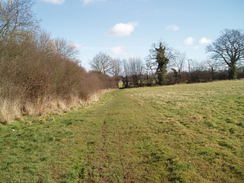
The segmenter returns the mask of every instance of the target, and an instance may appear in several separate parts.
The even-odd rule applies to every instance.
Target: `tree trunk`
[[[180,83],[182,78],[181,74],[181,70],[178,70],[178,74],[177,83]]]
[[[214,70],[215,69],[211,68],[211,79],[213,82],[214,78]]]
[[[165,84],[165,80],[164,73],[162,72],[158,72],[158,84],[160,85],[164,85]]]
[[[232,79],[237,79],[237,71],[236,64],[231,64],[231,66],[229,68],[229,79],[234,80]]]
[[[129,88],[129,83],[128,76],[126,76],[125,81],[125,88]]]

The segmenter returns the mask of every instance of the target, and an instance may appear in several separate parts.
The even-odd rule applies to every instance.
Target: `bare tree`
[[[211,74],[211,80],[214,80],[215,78],[215,73],[218,69],[220,66],[219,62],[216,62],[216,61],[212,59],[209,59],[205,61],[206,63],[205,62],[206,67],[210,70]]]
[[[111,67],[110,72],[111,75],[117,77],[121,74],[122,70],[122,61],[119,59],[111,59],[110,62]]]
[[[91,68],[92,70],[100,72],[104,74],[109,74],[111,71],[111,62],[112,58],[108,55],[104,53],[101,52],[97,54],[90,63]]]
[[[154,82],[155,80],[156,82],[156,77],[155,75],[157,67],[157,63],[152,60],[150,56],[146,58],[145,68],[147,81],[147,85],[151,86]]]
[[[211,53],[212,53],[212,58],[218,61],[224,61],[224,63],[228,65],[229,71],[229,79],[236,79],[237,77],[237,66],[238,62],[240,62],[244,60],[244,35],[241,31],[235,30],[231,30],[227,29],[222,32],[222,34],[217,40],[207,47],[207,51]]]
[[[143,67],[144,69],[143,64],[143,63],[141,59],[139,58],[131,57],[133,58],[129,58],[128,60],[129,68],[129,72],[131,76],[134,75],[141,75],[143,72]]]
[[[174,51],[172,54],[172,56],[170,60],[170,66],[174,73],[174,76],[176,79],[177,84],[181,78],[181,73],[184,68],[186,60],[186,56],[185,54],[178,51]]]
[[[68,42],[63,39],[56,39],[56,41],[55,39],[53,43],[54,45],[54,51],[60,55],[64,58],[68,58],[73,59],[75,58],[78,52],[78,50],[73,45],[68,43]]]
[[[128,61],[127,60],[123,60],[123,68],[125,79],[124,78],[125,88],[128,88],[129,86],[129,77],[130,75]]]
[[[12,35],[14,33],[20,33],[27,30],[30,31],[31,26],[33,28],[35,24],[35,21],[31,10],[32,2],[31,0],[1,0],[0,3],[0,37],[1,41],[4,38],[8,37],[8,35]]]
[[[155,73],[157,68],[157,63],[154,61],[153,60],[150,56],[146,58],[145,68],[147,73],[150,75]]]
[[[51,38],[50,34],[47,33],[43,31],[39,31],[41,32],[38,32],[38,34],[34,34],[37,36],[37,41],[36,39],[37,44],[37,48],[48,57],[49,57],[55,52],[54,47],[54,42]]]
[[[195,75],[195,72],[200,69],[201,65],[197,60],[189,59],[187,59],[188,75],[188,82],[192,82],[196,80],[197,79]]]
[[[144,70],[144,66],[142,60],[140,58],[136,58],[132,57],[133,58],[129,58],[126,62],[126,60],[124,60],[124,72],[126,79],[126,84],[125,84],[128,88],[128,84],[130,77],[134,86],[138,86],[140,83],[140,79],[142,75]]]

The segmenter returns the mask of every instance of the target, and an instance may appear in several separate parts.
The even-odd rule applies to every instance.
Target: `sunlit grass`
[[[244,164],[243,153],[244,101],[244,80],[237,81],[226,81],[198,84],[181,85],[120,90],[116,90],[105,94],[100,101],[88,107],[61,115],[52,115],[43,117],[29,118],[22,121],[0,126],[0,182],[8,183],[19,182],[23,183],[86,182],[137,182],[187,182],[238,183],[243,181],[244,174],[243,170]]]

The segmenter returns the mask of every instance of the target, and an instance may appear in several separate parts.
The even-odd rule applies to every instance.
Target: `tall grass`
[[[84,68],[80,67],[74,56],[76,51],[74,47],[62,40],[51,40],[48,35],[44,33],[25,33],[22,37],[14,38],[0,42],[0,122],[6,122],[20,118],[24,115],[38,115],[44,113],[65,110],[73,106],[81,103],[100,90],[112,87],[113,83],[112,79],[109,77],[97,72],[86,72]]]

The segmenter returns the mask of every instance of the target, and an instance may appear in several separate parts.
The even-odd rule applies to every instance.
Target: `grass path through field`
[[[61,115],[52,115],[47,117],[31,118],[27,119],[23,122],[17,122],[7,125],[0,125],[0,182],[9,183],[47,183],[62,182],[73,183],[77,182],[100,183],[133,183],[182,182],[231,183],[243,181],[243,142],[244,102],[244,80],[232,82],[228,81],[203,84],[186,85],[120,90],[115,90],[104,95],[100,101],[88,107]]]

